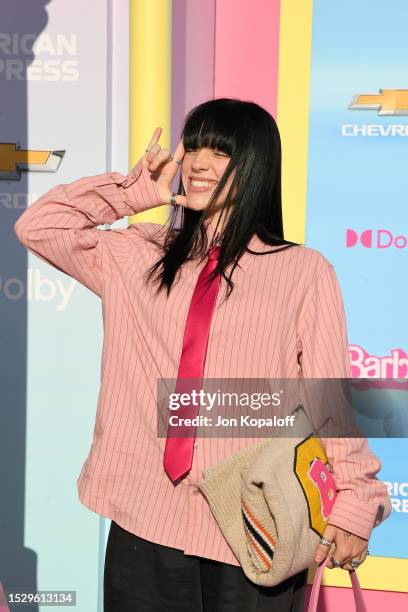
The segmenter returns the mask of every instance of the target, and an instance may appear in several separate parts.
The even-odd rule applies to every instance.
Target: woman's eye
[[[214,155],[218,156],[219,157],[228,158],[231,157],[227,154],[221,151],[214,150]],[[185,148],[185,153],[197,153],[198,151],[198,149],[189,148]]]

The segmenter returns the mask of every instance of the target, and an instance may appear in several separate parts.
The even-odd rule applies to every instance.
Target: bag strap
[[[329,554],[324,561],[319,566],[316,572],[313,583],[307,612],[317,612],[317,606],[322,578],[325,567],[330,560]],[[360,586],[356,571],[354,570],[348,570],[352,586],[356,612],[368,612],[365,602],[363,598],[363,593]]]
[[[1,580],[0,581],[0,612],[10,612],[10,608],[9,607],[6,600],[6,596],[4,592]]]

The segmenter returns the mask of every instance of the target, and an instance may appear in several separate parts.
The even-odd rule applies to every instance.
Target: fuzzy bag
[[[295,411],[295,423],[290,437],[271,438],[248,447],[203,471],[204,479],[199,481],[198,487],[206,498],[221,530],[247,577],[258,585],[273,586],[313,565],[316,548],[324,531],[337,494],[335,483],[323,447],[301,405]]]

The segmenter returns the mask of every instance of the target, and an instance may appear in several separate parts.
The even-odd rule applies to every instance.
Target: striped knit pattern
[[[164,438],[157,438],[157,380],[165,378],[176,379],[189,305],[201,267],[196,260],[186,261],[168,299],[165,292],[157,294],[155,284],[145,282],[144,274],[161,254],[147,239],[162,227],[152,223],[140,223],[121,230],[100,231],[97,226],[161,205],[155,184],[148,172],[139,165],[128,177],[115,172],[80,179],[69,184],[57,185],[30,206],[15,223],[15,231],[20,242],[35,255],[67,274],[95,293],[101,301],[104,333],[101,367],[101,381],[92,443],[77,482],[79,498],[87,508],[118,523],[123,528],[145,539],[182,550],[190,554],[239,565],[197,485],[204,469],[254,443],[252,438],[200,438],[195,449],[191,473],[175,488],[163,470]],[[347,377],[351,375],[343,304],[333,265],[317,250],[299,246],[275,254],[257,256],[245,251],[233,273],[234,291],[225,302],[226,281],[222,279],[209,337],[204,378],[298,378],[300,370],[304,377]],[[370,534],[379,504],[387,499],[385,485],[375,477],[382,464],[362,439],[322,439],[329,462],[333,465],[339,491],[329,521],[366,538]],[[248,246],[257,251],[271,250],[254,235]],[[212,225],[207,223],[207,233],[211,239]],[[100,308],[95,306],[95,316],[100,316]],[[83,408],[93,412],[94,405]]]
[[[257,518],[253,509],[248,504],[243,497],[241,503],[242,514],[248,547],[254,565],[257,570],[261,572],[269,571],[272,565],[274,550],[276,543],[276,538],[264,526],[261,519]]]

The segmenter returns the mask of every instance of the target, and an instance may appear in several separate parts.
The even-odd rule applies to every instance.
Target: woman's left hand
[[[368,540],[362,538],[347,531],[328,523],[322,536],[332,541],[331,546],[320,544],[317,546],[315,554],[315,561],[320,564],[327,556],[334,557],[335,560],[341,563],[341,569],[348,570],[357,569],[350,566],[350,561],[354,559],[363,562],[368,554]],[[330,560],[326,567],[332,570],[335,566]]]

